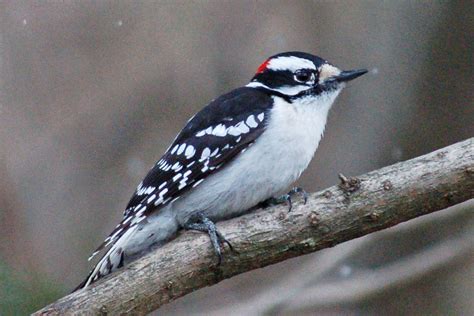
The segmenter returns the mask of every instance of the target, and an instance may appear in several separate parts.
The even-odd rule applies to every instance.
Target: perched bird
[[[179,229],[194,229],[208,233],[220,263],[221,255],[221,244],[226,241],[216,228],[214,222],[240,215],[263,201],[291,201],[291,194],[304,191],[298,188],[278,199],[272,199],[284,192],[301,174],[308,166],[317,148],[324,131],[329,110],[346,82],[365,74],[367,70],[342,71],[322,58],[302,52],[285,52],[270,57],[259,66],[254,77],[246,86],[238,88],[215,99],[190,119],[161,158],[138,186],[127,206],[122,220],[88,260],[101,251],[106,252],[78,288],[82,288],[128,263],[154,246],[162,245],[174,237]]]

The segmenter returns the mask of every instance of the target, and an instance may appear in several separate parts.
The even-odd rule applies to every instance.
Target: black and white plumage
[[[165,243],[197,213],[215,221],[239,215],[260,202],[281,193],[299,177],[311,160],[323,133],[329,109],[346,81],[362,75],[365,71],[342,72],[319,57],[299,52],[291,52],[276,55],[268,59],[259,67],[255,76],[247,86],[236,89],[215,99],[189,121],[165,153],[139,185],[126,208],[123,219],[91,257],[104,249],[108,249],[88,277],[78,288],[85,287],[137,257],[153,246]]]

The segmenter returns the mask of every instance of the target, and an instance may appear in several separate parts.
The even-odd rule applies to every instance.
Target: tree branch
[[[216,259],[207,236],[201,233],[185,232],[173,241],[155,250],[126,267],[85,289],[73,293],[38,311],[33,315],[57,315],[77,313],[104,314],[123,314],[131,312],[135,314],[146,314],[169,302],[200,288],[212,285],[232,276],[335,245],[397,224],[474,198],[474,137],[420,157],[371,172],[356,178],[341,177],[341,184],[310,195],[307,205],[296,202],[291,213],[287,213],[287,206],[278,206],[257,211],[219,224],[219,229],[235,247],[238,252],[232,252],[226,248],[222,265],[216,267]]]

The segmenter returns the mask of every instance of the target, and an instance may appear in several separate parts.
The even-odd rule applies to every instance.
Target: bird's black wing
[[[263,133],[269,115],[268,111],[273,105],[272,99],[266,94],[256,89],[244,87],[237,89],[214,100],[191,119],[179,134],[164,155],[149,172],[136,190],[126,208],[123,219],[91,257],[105,247],[115,242],[131,227],[135,226],[148,215],[177,199],[190,189],[197,186],[209,176],[217,171],[231,161],[240,153],[244,151]]]

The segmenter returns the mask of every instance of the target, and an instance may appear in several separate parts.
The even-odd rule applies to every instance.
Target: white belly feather
[[[147,218],[125,246],[127,256],[132,256],[154,244],[162,243],[172,237],[178,229],[182,225],[196,212],[203,212],[212,220],[216,221],[236,216],[270,197],[283,193],[295,181],[308,166],[317,148],[323,134],[329,109],[340,91],[335,91],[330,94],[321,95],[316,99],[307,98],[301,102],[290,104],[278,97],[274,97],[275,103],[270,115],[265,132],[246,151],[239,154],[232,162],[204,180],[201,185],[197,186],[177,200]]]
[[[316,101],[309,98],[301,102],[290,104],[278,97],[274,97],[275,103],[265,131],[252,146],[235,158],[233,162],[215,174],[208,177],[203,183],[175,202],[171,207],[180,223],[185,222],[191,214],[200,211],[206,213],[211,219],[216,220],[235,216],[254,206],[265,199],[280,194],[296,181],[309,164],[317,148],[325,127],[328,112],[339,91],[330,94],[318,97]]]

